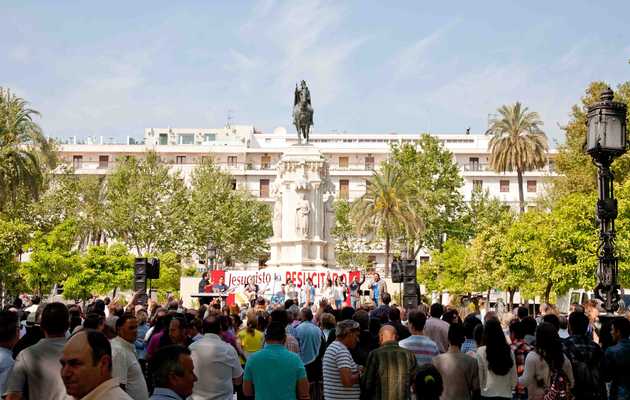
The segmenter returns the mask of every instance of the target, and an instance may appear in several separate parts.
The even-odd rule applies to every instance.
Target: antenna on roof
[[[233,110],[229,109],[228,108],[227,115],[227,121],[226,126],[228,129],[231,128],[231,124],[233,119]]]

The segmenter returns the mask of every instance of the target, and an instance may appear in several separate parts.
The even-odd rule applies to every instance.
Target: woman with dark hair
[[[519,384],[527,386],[528,399],[543,399],[545,393],[550,387],[554,377],[559,374],[566,382],[566,391],[570,390],[574,384],[574,380],[571,363],[563,352],[562,345],[558,333],[557,328],[548,322],[543,322],[537,327],[536,334],[536,342],[534,351],[530,351],[526,357],[523,374],[518,380]]]
[[[483,330],[483,340],[484,346],[479,347],[476,354],[479,372],[479,381],[482,399],[512,399],[512,392],[517,383],[517,372],[512,352],[507,342],[499,321],[492,319],[487,321]]]

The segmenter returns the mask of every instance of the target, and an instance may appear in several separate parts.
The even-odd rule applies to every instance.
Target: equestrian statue
[[[304,80],[302,80],[299,87],[296,85],[294,96],[293,121],[298,134],[298,142],[300,145],[304,137],[304,143],[308,143],[309,137],[310,127],[313,126],[313,109],[311,103],[311,99],[310,92]]]

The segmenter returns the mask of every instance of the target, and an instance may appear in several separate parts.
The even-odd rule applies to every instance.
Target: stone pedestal
[[[278,164],[276,178],[271,188],[271,195],[275,200],[273,222],[274,236],[270,239],[271,255],[267,265],[273,267],[335,267],[334,244],[330,232],[334,226],[334,211],[332,205],[334,197],[334,187],[330,181],[328,164],[325,158],[317,148],[311,145],[292,145],[286,150]]]

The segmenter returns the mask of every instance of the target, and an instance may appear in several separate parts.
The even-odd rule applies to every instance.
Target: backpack
[[[545,391],[544,395],[543,400],[568,400],[572,399],[571,393],[569,387],[568,378],[562,370],[552,370],[551,373],[550,386]]]
[[[574,393],[580,393],[580,398],[587,399],[599,399],[606,398],[606,393],[601,376],[601,372],[599,368],[601,361],[601,354],[595,358],[587,359],[572,343],[567,343],[566,346],[565,354],[571,363],[575,382]]]

